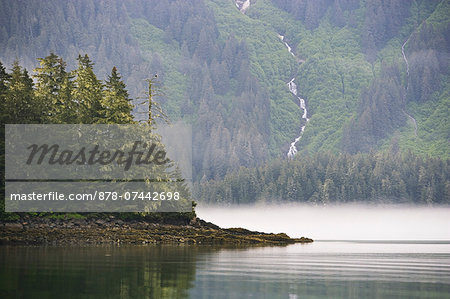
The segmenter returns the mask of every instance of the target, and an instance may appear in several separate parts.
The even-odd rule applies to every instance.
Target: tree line
[[[5,124],[95,124],[108,123],[125,124],[134,122],[131,112],[133,108],[125,86],[116,68],[112,69],[111,74],[104,82],[98,79],[93,70],[93,64],[88,55],[78,56],[78,67],[72,71],[66,70],[66,62],[56,54],[52,53],[46,57],[38,59],[40,65],[34,70],[35,74],[31,76],[26,68],[21,67],[17,59],[12,65],[9,73],[0,61],[0,118],[2,126],[0,128],[0,164],[1,196],[4,197],[5,161]]]
[[[94,72],[94,64],[88,55],[79,55],[77,59],[78,67],[74,70],[70,71],[66,69],[66,62],[54,53],[50,53],[46,58],[38,58],[39,64],[31,77],[26,68],[20,66],[18,60],[13,63],[9,73],[0,61],[0,117],[2,124],[1,128],[0,153],[1,172],[0,177],[1,184],[0,205],[0,219],[17,219],[27,213],[5,213],[3,202],[5,193],[5,128],[4,124],[136,124],[132,113],[134,106],[119,72],[116,67],[112,68],[111,72],[104,81],[97,78]],[[146,132],[150,136],[142,136],[160,144],[160,137],[152,132],[154,125],[154,121],[161,113],[157,104],[154,100],[151,86],[155,80],[148,79],[149,86],[147,103],[148,125],[148,130],[136,130],[132,133]],[[120,213],[118,217],[127,218],[134,218],[142,216],[155,221],[189,222],[196,213],[169,213],[165,214],[157,213]],[[178,168],[172,171],[166,172],[167,169],[156,169],[149,167],[147,172],[158,171],[162,179],[181,179],[181,174]],[[190,200],[190,192],[182,182],[178,187],[183,200]],[[43,216],[58,217],[50,213],[39,213]],[[95,217],[107,214],[90,214]]]
[[[87,51],[95,63],[94,70],[102,79],[109,75],[114,62],[120,70],[132,98],[136,98],[145,87],[142,78],[151,74],[158,74],[158,80],[163,87],[159,101],[171,119],[182,119],[192,124],[194,141],[193,176],[195,180],[220,180],[229,172],[237,170],[240,166],[255,167],[275,157],[285,156],[293,137],[298,135],[301,113],[297,99],[287,90],[286,83],[295,76],[300,95],[306,100],[311,120],[298,147],[299,152],[306,153],[328,150],[356,153],[380,149],[394,133],[400,136],[399,146],[432,155],[448,155],[447,136],[448,127],[445,112],[448,89],[443,90],[448,74],[449,31],[448,18],[448,1],[434,0],[421,1],[341,0],[273,0],[251,6],[244,21],[232,2],[195,0],[117,0],[104,2],[92,0],[69,2],[50,0],[43,3],[0,0],[0,8],[6,17],[0,20],[0,58],[10,66],[14,57],[20,57],[22,65],[31,69],[36,57],[44,57],[50,49],[67,59],[69,69],[77,69],[77,53]],[[275,34],[283,34],[296,55],[306,61],[299,66]],[[108,112],[98,110],[83,121],[102,121]],[[409,62],[409,76],[399,47],[411,36],[404,49]],[[77,121],[58,113],[59,117],[45,117],[47,121]],[[145,114],[146,106],[134,108],[136,120]],[[74,70],[69,81],[68,91],[76,89]],[[74,108],[75,114],[66,109],[60,111],[79,116],[85,113]],[[417,130],[412,129],[411,116],[417,121]]]
[[[66,61],[52,53],[46,57],[38,59],[40,65],[34,70],[35,74],[30,76],[27,70],[19,65],[18,61],[14,62],[9,74],[0,61],[0,93],[1,121],[5,124],[26,123],[30,124],[39,123],[69,124],[74,123],[95,124],[106,123],[125,124],[134,122],[132,114],[133,106],[125,85],[116,67],[112,68],[111,73],[105,81],[99,80],[93,70],[93,63],[87,54],[77,56],[78,66],[73,72],[66,69]]]
[[[306,202],[319,204],[353,202],[385,202],[431,204],[450,204],[450,161],[437,158],[419,156],[409,152],[401,152],[391,149],[390,151],[380,152],[360,153],[353,155],[347,154],[321,153],[300,159],[288,160],[277,160],[257,168],[246,168],[242,167],[239,171],[226,175],[223,180],[211,180],[196,186],[198,202],[243,204],[258,202]]]

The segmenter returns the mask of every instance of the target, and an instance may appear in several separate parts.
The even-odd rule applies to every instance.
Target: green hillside
[[[258,0],[253,2],[245,14],[240,12],[232,1],[212,1],[204,1],[214,18],[215,25],[219,33],[214,43],[219,46],[231,37],[246,43],[251,74],[269,96],[270,112],[269,157],[284,156],[290,143],[298,136],[302,113],[295,98],[289,91],[286,85],[294,76],[300,96],[306,99],[310,120],[297,147],[302,155],[324,150],[356,152],[387,148],[394,142],[402,149],[409,149],[417,153],[445,157],[449,157],[448,134],[450,124],[445,116],[448,97],[446,90],[448,79],[445,68],[440,70],[439,79],[443,83],[437,85],[421,104],[414,100],[416,95],[406,90],[409,84],[416,84],[406,75],[406,65],[402,55],[402,44],[409,38],[419,35],[425,24],[438,25],[441,29],[431,33],[429,38],[441,38],[449,29],[448,1],[414,1],[383,7],[384,16],[372,14],[375,6],[382,5],[374,1],[363,2],[349,1],[330,5],[319,14],[316,22],[312,25],[303,20],[284,8],[281,1]],[[173,54],[173,49],[166,51],[163,44],[168,42],[141,27],[143,20],[133,20],[133,34],[149,61],[155,52],[164,57],[164,65],[171,77],[168,81],[171,86],[167,106],[173,117],[179,117],[180,99],[187,90],[186,80],[174,66],[182,50],[180,46],[175,47],[178,54]],[[411,70],[414,71],[414,56],[424,50],[413,48],[406,44],[406,57],[412,57]],[[292,48],[297,61],[289,52],[277,35],[283,35]],[[215,93],[215,100],[232,103],[234,95],[221,96]],[[384,94],[378,91],[388,81],[398,82]],[[448,50],[444,44],[444,60],[448,63]],[[364,101],[372,102],[371,107],[363,107]],[[283,1],[294,6],[296,1]],[[368,34],[375,30],[374,37]]]
[[[344,152],[352,154],[389,149],[396,146],[401,151],[411,151],[422,156],[450,157],[449,87],[450,19],[450,0],[419,1],[341,0],[252,0],[246,12],[241,12],[232,0],[132,0],[102,2],[90,0],[76,2],[46,1],[39,5],[32,1],[12,2],[4,0],[0,2],[0,60],[8,67],[16,58],[30,71],[37,66],[36,58],[45,57],[52,51],[70,62],[80,54],[89,53],[102,80],[115,64],[122,74],[132,98],[139,100],[145,91],[145,79],[158,75],[158,100],[172,120],[183,119],[192,124],[194,129],[194,176],[196,180],[219,179],[242,166],[254,167],[278,157],[285,158],[291,142],[300,135],[300,128],[306,124],[304,134],[296,145],[298,152],[296,158],[301,160],[318,152]],[[303,110],[299,106],[299,101],[289,90],[287,84],[294,76],[299,96],[305,99],[309,122],[302,119]],[[143,118],[144,106],[138,105],[134,112],[137,118]],[[283,42],[287,42],[292,49],[292,56]]]

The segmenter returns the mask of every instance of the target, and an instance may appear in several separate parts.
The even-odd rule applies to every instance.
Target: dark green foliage
[[[7,84],[11,77],[6,71],[6,69],[0,61],[0,117],[2,121],[0,129],[0,149],[2,149],[0,152],[0,198],[4,198],[5,186],[5,153],[3,149],[5,148],[5,126],[3,125],[4,121],[8,117],[6,113],[6,97],[8,89]],[[4,206],[0,199],[0,215],[4,214]]]
[[[294,15],[298,19],[304,22],[308,29],[315,29],[319,25],[320,19],[324,16],[328,9],[334,1],[332,0],[274,0],[273,2],[278,6]]]
[[[226,41],[222,51],[222,59],[200,69],[195,67],[190,70],[194,86],[199,87],[191,93],[191,101],[195,103],[200,98],[199,109],[197,113],[198,117],[194,127],[194,171],[199,179],[203,177],[210,178],[221,178],[231,169],[236,169],[240,166],[254,166],[268,158],[268,145],[263,141],[268,139],[270,132],[268,120],[269,116],[269,103],[267,94],[262,90],[251,74],[247,62],[248,54],[245,42],[240,42],[232,36]],[[225,92],[226,96],[219,96]],[[195,76],[196,73],[203,76]]]
[[[448,62],[439,63],[438,54],[435,50],[429,50],[423,50],[414,52],[409,56],[410,68],[410,73],[408,93],[407,97],[409,101],[425,102],[431,99],[432,94],[440,88],[441,86],[440,78],[442,73],[448,72],[447,66]]]
[[[77,116],[77,102],[73,100],[72,93],[74,88],[73,77],[70,73],[66,71],[66,62],[55,54],[51,53],[48,57],[38,59],[40,66],[34,69],[35,75],[33,76],[36,81],[35,95],[44,106],[44,122],[59,123],[75,123]]]
[[[27,71],[20,66],[18,61],[15,61],[12,66],[11,73],[8,74],[0,62],[0,84],[1,116],[0,165],[1,168],[0,173],[0,219],[9,219],[14,220],[16,216],[4,213],[4,203],[5,177],[5,128],[4,124],[36,124],[41,122],[44,117],[44,105],[34,95],[33,82]]]
[[[4,198],[5,176],[4,167],[5,163],[4,124],[59,124],[72,123],[95,124],[131,124],[135,123],[132,113],[133,107],[125,85],[115,67],[104,83],[98,79],[93,70],[93,63],[87,55],[78,57],[78,68],[71,73],[65,70],[66,64],[63,59],[52,53],[44,58],[39,58],[40,66],[35,71],[36,86],[35,86],[26,69],[22,68],[16,60],[12,66],[11,74],[7,72],[0,62],[0,68],[1,132],[1,150],[0,154],[1,172],[0,220],[7,221],[30,216],[66,218],[67,214],[38,213],[4,213]],[[185,213],[159,213],[150,216],[146,214],[124,213],[119,215],[120,217],[136,219],[143,219],[166,223],[187,224],[195,215],[195,211]],[[160,171],[162,180],[175,178],[181,180],[181,172],[177,169],[167,174],[164,169]],[[179,183],[176,187],[183,199],[190,200],[190,191],[184,183]],[[144,126],[144,135],[160,143],[160,137],[153,134]],[[86,214],[95,217],[109,216],[109,214]],[[168,186],[163,186],[165,192],[170,191]],[[139,127],[136,128],[135,134],[139,134]],[[150,172],[151,168],[145,168]],[[75,213],[75,217],[81,216]]]
[[[377,52],[384,47],[387,41],[396,36],[401,28],[404,24],[406,19],[410,15],[410,11],[413,0],[396,1],[394,0],[387,1],[379,0],[371,0],[366,3],[364,26],[362,33],[362,45],[369,61],[375,61]]]
[[[0,61],[0,110],[1,116],[0,116],[2,120],[6,118],[7,117],[6,112],[6,96],[8,89],[8,83],[11,77],[6,71],[6,70],[2,63]]]
[[[43,116],[43,105],[34,95],[33,82],[28,73],[27,70],[22,68],[16,60],[12,66],[11,73],[7,76],[6,84],[6,88],[4,96],[4,101],[2,113],[2,123],[17,124],[24,123],[26,124],[39,123]]]
[[[140,47],[152,55],[148,60],[152,69],[152,73],[157,73],[163,88],[161,102],[171,119],[182,118],[189,120],[193,126],[194,143],[193,160],[194,175],[196,179],[221,177],[231,169],[237,169],[240,165],[255,166],[269,157],[270,121],[270,102],[267,92],[255,78],[251,71],[248,42],[233,35],[220,36],[213,12],[201,1],[195,1],[195,5],[189,1],[137,1],[142,5],[128,5],[129,12],[133,19],[133,33],[138,38]]]
[[[407,45],[407,52],[411,53],[415,51],[433,49],[442,54],[450,50],[450,38],[449,34],[450,26],[448,19],[450,11],[450,1],[424,1],[428,6],[424,6],[420,7],[422,11],[420,11],[418,7],[416,22],[417,29],[413,32]],[[428,10],[429,17],[425,18],[419,15]]]
[[[404,96],[405,91],[401,83],[400,73],[397,68],[384,66],[381,76],[375,80],[369,88],[363,92],[359,109],[356,118],[352,119],[345,129],[342,144],[343,148],[348,152],[352,153],[361,152],[366,152],[378,145],[377,142],[385,138],[395,129],[400,127],[406,120]]]
[[[412,34],[405,46],[410,68],[409,72],[408,91],[407,97],[408,101],[425,102],[431,100],[433,93],[442,88],[441,80],[443,76],[447,76],[449,73],[450,33],[450,24],[447,19],[450,13],[450,1],[442,1],[437,7],[434,13],[422,23],[418,29]]]
[[[148,69],[142,64],[143,60],[139,51],[127,28],[129,27],[129,19],[123,1],[105,1],[87,0],[72,2],[55,0],[45,1],[15,1],[1,0],[0,5],[0,58],[4,63],[9,64],[18,56],[23,65],[30,69],[36,67],[36,57],[45,57],[50,51],[68,59],[70,69],[77,68],[76,59],[78,54],[88,52],[93,60],[96,61],[96,72],[102,77],[107,76],[115,63],[127,80],[127,84],[131,89],[131,94],[135,97],[139,91],[145,88],[142,79],[148,75]]]
[[[198,186],[198,198],[200,202],[221,203],[246,203],[280,201],[321,203],[319,204],[363,201],[364,202],[403,202],[426,204],[450,204],[450,161],[437,158],[425,158],[415,155],[410,152],[396,153],[393,147],[390,152],[351,155],[343,154],[322,153],[299,160],[286,161],[276,160],[264,166],[256,168],[242,168],[236,172],[226,175],[224,179],[219,181],[211,180]]]
[[[77,68],[75,56],[88,51],[95,62],[94,71],[105,79],[116,62],[130,91],[131,98],[138,98],[146,83],[141,79],[157,75],[162,87],[158,100],[171,120],[183,119],[194,126],[194,176],[196,180],[218,178],[242,165],[255,166],[276,157],[284,156],[303,123],[297,99],[289,93],[286,83],[295,76],[299,94],[306,100],[310,121],[298,146],[299,154],[330,150],[336,152],[344,150],[351,152],[385,149],[396,138],[401,150],[410,149],[417,153],[445,157],[450,155],[448,144],[448,120],[446,116],[450,43],[449,1],[445,0],[262,0],[252,1],[245,15],[237,10],[233,1],[213,0],[123,0],[101,1],[87,0],[71,2],[50,0],[39,3],[31,1],[0,1],[0,9],[4,17],[0,19],[0,58],[10,64],[18,55],[27,67],[34,66],[34,58],[52,51],[70,59],[69,68]],[[60,106],[72,103],[72,107],[63,108],[66,115],[57,113],[61,119],[52,122],[77,122],[78,109],[72,86],[66,86],[67,98]],[[148,114],[147,105],[135,105],[134,112],[138,121]],[[111,118],[98,110],[101,115],[90,114],[84,121],[96,122]],[[298,59],[288,53],[278,34],[283,35]],[[405,53],[409,63],[409,76],[400,49],[406,40]],[[45,104],[53,97],[44,91],[37,98]],[[59,65],[57,61],[49,61],[42,68]],[[47,117],[53,118],[54,111],[49,111]]]
[[[113,67],[111,74],[105,82],[104,98],[102,102],[102,114],[103,116],[100,122],[108,123],[121,124],[128,124],[133,122],[132,112],[133,106],[129,97],[125,83],[121,79],[116,67]]]
[[[77,121],[84,124],[101,123],[105,116],[102,107],[103,93],[102,95],[103,86],[102,82],[98,80],[93,70],[93,64],[87,54],[84,56],[79,55],[77,59],[78,61],[78,68],[74,71],[75,77],[74,81],[75,87],[72,92],[72,96],[78,105],[78,116]]]

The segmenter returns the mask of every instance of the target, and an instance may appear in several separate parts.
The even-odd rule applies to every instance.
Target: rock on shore
[[[104,219],[61,219],[39,218],[30,219],[20,221],[0,223],[0,244],[45,245],[43,244],[56,245],[115,244],[178,244],[182,243],[189,244],[234,245],[248,245],[252,244],[281,245],[296,243],[308,243],[314,241],[308,238],[291,238],[284,233],[274,234],[264,233],[238,228],[223,229],[211,223],[196,218],[187,225],[176,225],[153,223],[134,220],[126,221],[112,217]]]

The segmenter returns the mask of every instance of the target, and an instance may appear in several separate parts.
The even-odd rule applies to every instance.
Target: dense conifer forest
[[[436,158],[418,156],[409,152],[401,153],[392,149],[386,152],[351,155],[347,154],[319,153],[304,161],[294,160],[295,161],[277,160],[257,168],[242,168],[234,173],[227,174],[223,180],[216,181],[212,180],[198,185],[199,202],[245,204],[256,203],[296,202],[320,204],[358,202],[381,203],[446,204],[450,204],[450,161]]]
[[[2,123],[133,123],[145,119],[147,106],[138,104],[145,101],[146,79],[157,75],[160,88],[158,101],[171,121],[182,120],[193,126],[193,176],[198,185],[199,197],[209,201],[248,202],[280,196],[283,200],[311,201],[315,202],[392,199],[413,202],[448,202],[448,159],[450,155],[450,82],[449,78],[450,28],[450,0],[365,1],[353,0],[252,0],[245,10],[231,0],[151,0],[101,1],[87,0],[72,2],[53,0],[43,2],[23,1],[0,1],[0,39]],[[275,165],[285,168],[272,181],[266,176],[259,177],[260,181],[279,186],[268,191],[260,185],[258,194],[236,197],[225,184],[241,176],[243,185],[253,186],[252,179],[242,173],[258,173]],[[320,173],[320,169],[342,165],[338,173],[359,175],[352,183]],[[301,133],[301,137],[295,145],[298,152],[293,159],[286,160],[290,145]],[[307,179],[292,172],[299,169],[317,169],[306,173]],[[302,115],[306,110],[300,107],[298,96],[305,100],[308,122]],[[293,95],[287,82],[295,82],[297,95]],[[397,167],[382,167],[379,160]],[[410,186],[420,182],[425,183],[415,188]],[[360,165],[355,170],[349,165]],[[352,185],[358,181],[359,189]]]

